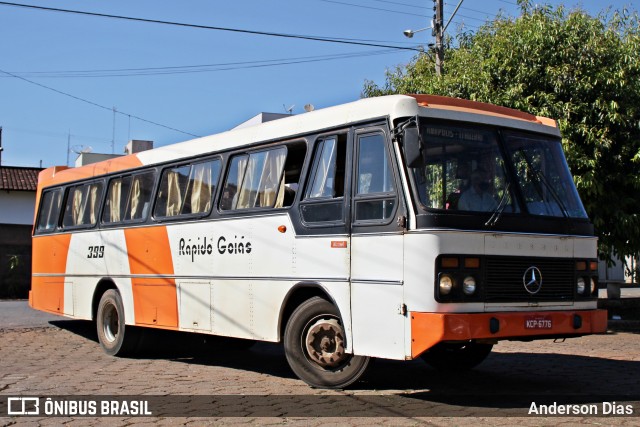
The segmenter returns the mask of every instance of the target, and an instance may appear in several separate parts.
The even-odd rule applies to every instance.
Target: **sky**
[[[47,167],[74,163],[78,151],[121,154],[130,139],[153,140],[156,147],[228,130],[261,112],[303,114],[306,103],[319,109],[359,99],[365,80],[384,83],[384,71],[409,62],[418,52],[408,49],[434,42],[430,30],[416,33],[411,40],[404,37],[403,30],[429,27],[432,13],[433,0],[108,0],[32,0],[13,3],[212,27],[337,39],[383,46],[365,46],[170,25],[24,8],[0,4],[0,124],[2,131],[2,166]],[[454,35],[459,31],[473,31],[499,13],[510,16],[520,15],[516,0],[464,0],[456,16],[450,18],[459,0],[445,0],[444,21],[451,21],[446,33]],[[640,0],[614,0],[548,1],[542,3],[583,9],[593,15],[607,8],[640,10]]]

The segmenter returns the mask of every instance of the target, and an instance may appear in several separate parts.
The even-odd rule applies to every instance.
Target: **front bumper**
[[[605,332],[607,328],[607,310],[576,310],[570,311],[501,312],[497,313],[433,313],[411,312],[412,357],[414,358],[440,342],[451,341],[522,339],[526,340],[537,339],[578,336]]]

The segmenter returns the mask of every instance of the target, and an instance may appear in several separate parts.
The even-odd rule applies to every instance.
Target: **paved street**
[[[410,362],[374,361],[363,380],[347,391],[313,390],[294,377],[279,345],[259,343],[247,350],[238,350],[229,342],[202,343],[202,337],[169,333],[151,334],[144,353],[134,358],[126,359],[109,357],[100,349],[92,323],[31,312],[23,302],[0,302],[0,395],[5,404],[8,396],[32,396],[51,397],[70,395],[83,397],[123,395],[132,396],[170,395],[151,402],[158,417],[136,418],[64,418],[28,417],[0,418],[0,425],[58,425],[63,422],[72,425],[118,425],[185,424],[198,425],[209,424],[365,425],[378,424],[401,425],[547,425],[569,424],[640,425],[640,329],[636,322],[615,322],[614,329],[605,335],[583,337],[559,343],[547,340],[528,343],[500,342],[482,365],[470,372],[440,373],[419,360]],[[576,404],[599,409],[598,415],[561,418],[525,417],[533,402],[548,404]],[[615,401],[633,407],[633,417],[602,417],[603,403]],[[173,401],[175,413],[188,416],[175,418],[169,407]]]

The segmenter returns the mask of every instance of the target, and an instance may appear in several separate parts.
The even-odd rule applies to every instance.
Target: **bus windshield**
[[[422,122],[420,127],[424,150],[424,166],[412,169],[420,201],[426,208],[447,211],[487,212],[574,218],[588,218],[576,190],[562,150],[560,139],[532,133],[519,132],[469,125],[445,125]]]

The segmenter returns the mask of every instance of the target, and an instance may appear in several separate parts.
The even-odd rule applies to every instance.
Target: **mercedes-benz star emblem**
[[[523,282],[525,290],[529,293],[533,295],[540,291],[542,284],[542,275],[540,270],[534,266],[530,266],[525,272],[523,278]]]

